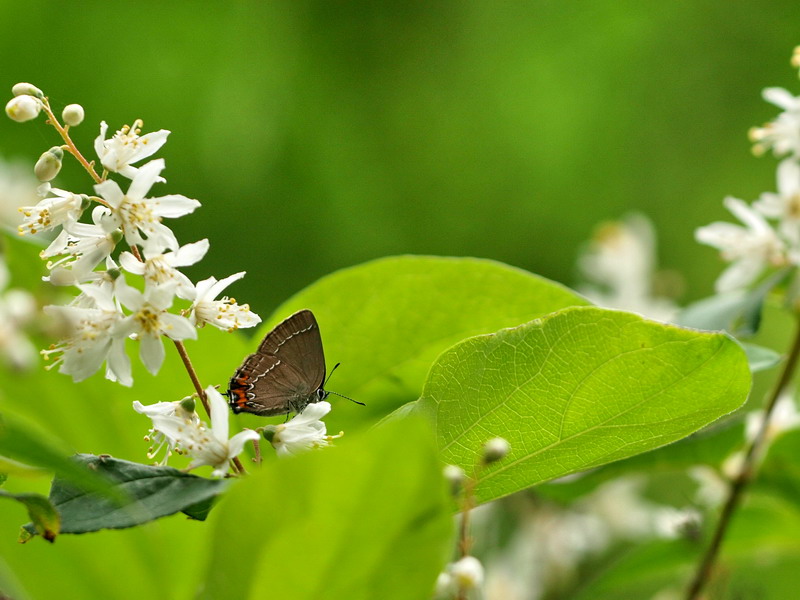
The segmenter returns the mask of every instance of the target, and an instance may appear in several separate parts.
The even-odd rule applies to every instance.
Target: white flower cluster
[[[136,168],[132,165],[150,157],[166,143],[168,130],[141,135],[141,121],[135,121],[132,127],[125,126],[108,139],[105,121],[93,146],[105,172],[97,176],[92,197],[52,187],[49,182],[59,172],[64,151],[74,152],[72,144],[51,148],[38,160],[35,172],[41,182],[39,203],[19,208],[25,217],[19,228],[20,234],[57,233],[42,255],[50,272],[44,279],[57,286],[75,286],[79,293],[67,306],[47,306],[47,312],[58,317],[66,327],[66,335],[60,343],[43,352],[46,357],[55,356],[59,371],[72,376],[76,382],[89,377],[106,362],[106,377],[128,386],[132,384],[131,365],[124,347],[128,339],[138,340],[141,361],[152,374],[157,373],[164,359],[163,335],[175,341],[197,338],[196,328],[209,324],[225,330],[256,326],[261,318],[229,297],[217,299],[225,287],[244,276],[243,271],[219,281],[213,277],[195,284],[177,269],[198,263],[209,249],[207,239],[181,246],[164,219],[181,217],[194,211],[201,203],[181,195],[151,195],[151,187],[166,181],[160,176],[165,166],[164,159],[154,159]],[[41,91],[29,84],[17,84],[13,89],[15,96],[5,108],[13,120],[26,121],[44,111],[67,142],[68,127],[78,125],[84,117],[80,105],[69,105],[62,114],[66,127],[59,125]],[[131,180],[124,186],[106,177],[110,171]],[[173,309],[176,299],[185,303],[184,310]],[[129,285],[125,273],[141,283]],[[118,247],[124,239],[129,249],[120,251]]]
[[[777,118],[761,127],[751,129],[749,135],[754,144],[753,151],[757,156],[771,150],[776,157],[783,158],[777,169],[777,192],[764,192],[752,205],[731,196],[724,200],[726,208],[741,221],[742,226],[719,221],[700,228],[694,233],[697,240],[720,250],[722,258],[731,263],[716,281],[716,290],[721,293],[745,288],[758,279],[767,267],[800,267],[800,98],[781,88],[766,88],[763,94],[764,99],[782,109]]]

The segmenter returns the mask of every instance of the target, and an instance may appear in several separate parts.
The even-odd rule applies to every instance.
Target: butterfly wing
[[[318,389],[322,386],[325,376],[325,363],[319,327],[313,314],[308,310],[302,310],[289,317],[268,333],[255,353],[248,356],[230,380],[228,392],[233,412],[248,412],[263,416],[269,416],[301,411],[310,402],[316,401]]]
[[[259,354],[273,355],[291,365],[306,377],[315,390],[323,384],[326,371],[324,355],[319,327],[313,314],[310,310],[304,309],[293,314],[278,325],[269,333],[265,337],[258,349]]]

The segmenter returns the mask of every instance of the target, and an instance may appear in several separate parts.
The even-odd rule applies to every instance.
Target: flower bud
[[[63,151],[58,147],[54,147],[41,155],[34,168],[34,172],[37,178],[43,182],[48,182],[55,178],[59,173],[62,166]]]
[[[483,566],[477,558],[470,556],[466,556],[451,565],[449,572],[459,590],[470,590],[478,588],[483,584],[484,574]]]
[[[19,122],[25,122],[33,119],[37,117],[41,109],[41,104],[37,99],[30,95],[21,95],[13,98],[8,102],[5,109],[8,116],[13,120]]]
[[[445,478],[449,483],[451,487],[451,492],[454,496],[458,495],[461,490],[465,477],[464,470],[455,465],[446,465],[443,471]]]
[[[194,399],[190,396],[183,398],[180,402],[180,406],[188,415],[192,415],[195,411],[195,403]]]
[[[83,120],[85,115],[83,107],[78,104],[69,104],[63,109],[62,116],[63,119],[66,124],[73,127],[79,125]]]
[[[33,85],[29,83],[23,82],[15,84],[12,88],[12,93],[16,98],[16,96],[27,95],[35,97],[40,99],[44,97],[43,93],[40,89]]]
[[[486,465],[503,459],[510,452],[510,444],[503,438],[497,437],[487,441],[483,448],[483,460]]]
[[[273,425],[267,425],[260,430],[264,439],[271,443],[275,437],[277,430],[277,426]]]

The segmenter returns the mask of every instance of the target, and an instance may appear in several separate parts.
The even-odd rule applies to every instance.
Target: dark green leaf
[[[143,465],[105,456],[79,455],[75,459],[77,463],[100,475],[130,500],[121,505],[100,496],[79,490],[67,480],[55,478],[49,498],[62,515],[62,533],[82,533],[106,529],[119,529],[137,525],[184,510],[197,510],[197,505],[210,499],[227,489],[228,481],[201,478],[169,467]]]

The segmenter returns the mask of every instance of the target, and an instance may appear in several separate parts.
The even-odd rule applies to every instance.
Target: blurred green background
[[[746,130],[773,118],[778,110],[759,98],[763,87],[783,86],[797,94],[800,84],[788,61],[799,37],[800,4],[791,1],[658,3],[611,0],[572,3],[551,1],[395,2],[99,2],[65,3],[0,0],[0,77],[9,97],[12,84],[28,80],[46,91],[57,110],[74,101],[86,107],[86,120],[72,135],[88,156],[102,119],[112,131],[141,117],[145,132],[165,128],[174,132],[160,154],[168,164],[160,194],[176,193],[199,199],[204,205],[192,215],[170,223],[183,243],[209,237],[212,248],[204,261],[187,271],[193,280],[247,270],[248,276],[228,291],[264,317],[293,293],[336,269],[392,254],[421,253],[494,258],[568,284],[576,283],[575,256],[598,223],[637,210],[651,217],[660,238],[660,265],[685,275],[684,302],[710,294],[721,264],[714,251],[694,243],[693,229],[716,219],[729,219],[720,202],[728,193],[749,200],[774,187],[775,159],[752,157]],[[153,582],[170,581],[162,597],[185,597],[206,561],[192,559],[207,534],[200,525],[173,517],[133,531],[62,537],[52,549],[39,540],[21,548],[14,542],[24,512],[10,503],[0,506],[0,581],[15,581],[33,597],[47,597],[52,581],[59,581],[63,597],[151,597]],[[8,384],[15,409],[79,450],[143,460],[145,421],[130,410],[130,400],[174,399],[186,392],[186,379],[142,376],[130,391],[96,377],[79,387],[59,373],[38,373],[35,385]],[[42,119],[24,124],[0,118],[0,156],[30,163],[58,140]],[[207,380],[224,382],[246,351],[242,340],[206,332],[200,337],[215,350],[200,367]],[[69,161],[56,185],[77,192],[89,191],[89,179]],[[108,594],[119,578],[120,563],[128,594]],[[174,353],[169,353],[165,373],[176,372]],[[10,481],[6,488],[29,489],[27,481]]]
[[[212,251],[189,275],[198,278],[247,270],[249,276],[230,291],[265,316],[286,297],[328,272],[380,256],[406,252],[490,257],[572,284],[576,252],[598,222],[638,209],[653,218],[661,241],[661,264],[686,274],[685,300],[707,295],[720,266],[714,251],[694,244],[693,229],[725,215],[720,200],[729,193],[749,200],[773,186],[775,160],[751,158],[746,130],[773,117],[777,111],[758,97],[764,86],[800,87],[789,60],[797,35],[800,5],[789,0],[767,3],[730,2],[654,3],[628,1],[552,2],[229,2],[54,3],[31,0],[22,4],[1,0],[2,85],[28,80],[45,90],[57,108],[76,101],[86,107],[87,119],[73,134],[88,154],[102,119],[114,130],[141,117],[147,131],[165,128],[173,132],[161,154],[167,161],[165,193],[180,193],[201,200],[201,210],[173,224],[183,242],[209,237]],[[24,125],[1,119],[0,153],[31,161],[57,140],[42,120]],[[72,163],[56,183],[74,191],[85,191],[89,179]]]

